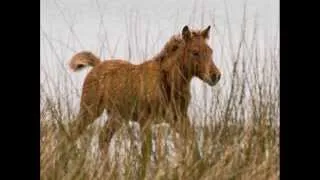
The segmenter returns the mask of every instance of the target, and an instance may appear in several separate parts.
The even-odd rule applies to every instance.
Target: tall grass
[[[73,42],[64,42],[51,38],[49,34],[44,31],[40,34],[57,61],[54,66],[56,74],[49,68],[51,64],[41,65],[41,102],[40,106],[41,144],[40,155],[41,179],[185,179],[279,179],[279,173],[279,53],[277,37],[264,37],[269,39],[274,38],[273,44],[267,43],[266,39],[261,39],[258,24],[249,27],[246,15],[244,10],[242,23],[240,32],[233,32],[229,22],[223,29],[215,25],[210,44],[214,47],[216,64],[223,72],[222,79],[218,85],[212,88],[195,81],[192,90],[193,99],[190,108],[190,114],[197,130],[198,139],[189,139],[194,143],[198,143],[201,156],[201,160],[194,160],[190,154],[182,155],[183,147],[179,141],[180,137],[166,124],[154,125],[151,136],[153,143],[151,161],[146,165],[141,157],[141,133],[137,124],[131,123],[117,132],[111,143],[110,152],[111,162],[102,161],[96,145],[97,135],[100,130],[99,125],[90,126],[76,147],[70,144],[67,137],[68,131],[67,122],[73,120],[76,114],[83,80],[74,81],[65,66],[69,57],[63,55],[58,49],[67,47],[74,50]],[[151,56],[160,49],[155,46],[161,46],[156,37],[151,37],[148,33],[139,33],[137,20],[129,20],[126,22],[127,32],[127,56],[128,60],[137,59],[144,59]],[[117,49],[118,43],[113,44],[109,43],[105,27],[101,21],[104,34],[100,52],[107,51],[113,56]],[[70,25],[70,32],[80,46],[81,37],[77,37],[70,22],[66,23]],[[88,71],[84,71],[79,76],[83,78]],[[231,38],[240,33],[240,39]],[[41,58],[46,58],[46,53],[42,52]],[[140,41],[144,41],[146,46],[142,47]],[[154,38],[153,45],[149,43]],[[99,120],[105,120],[105,116]],[[210,19],[213,24],[214,19]]]

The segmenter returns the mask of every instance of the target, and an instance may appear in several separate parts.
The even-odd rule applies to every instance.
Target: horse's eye
[[[200,55],[198,51],[193,51],[192,54],[193,56],[198,57],[200,56],[198,55]]]

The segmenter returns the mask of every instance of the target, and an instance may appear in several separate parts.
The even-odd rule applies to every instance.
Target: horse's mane
[[[182,36],[179,34],[171,36],[171,37],[165,44],[158,54],[157,54],[150,59],[152,62],[152,60],[157,61],[161,61],[165,59],[171,55],[173,51],[174,51],[180,47],[183,42]]]
[[[176,34],[172,36],[171,37],[165,44],[158,54],[157,54],[150,59],[150,61],[161,61],[168,58],[174,52],[180,47],[184,44],[184,41],[181,34]],[[191,33],[191,37],[200,36],[201,31],[197,30],[192,30]]]

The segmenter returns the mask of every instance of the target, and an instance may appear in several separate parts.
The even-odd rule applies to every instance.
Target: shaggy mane
[[[171,37],[165,44],[158,54],[157,54],[148,60],[146,61],[153,61],[153,60],[157,61],[161,61],[167,59],[171,54],[172,53],[184,44],[184,41],[181,34],[180,33],[172,36]],[[199,30],[191,30],[191,32],[192,38],[198,36],[200,37],[201,35],[201,31]]]

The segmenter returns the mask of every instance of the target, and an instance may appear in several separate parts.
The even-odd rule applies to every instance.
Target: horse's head
[[[210,26],[203,30],[199,31],[190,31],[189,26],[185,26],[182,30],[182,38],[184,42],[182,56],[183,57],[182,61],[184,70],[189,73],[191,77],[195,76],[199,78],[207,83],[211,86],[215,85],[220,79],[221,73],[217,66],[214,64],[212,56],[213,51],[207,43],[209,36]]]

